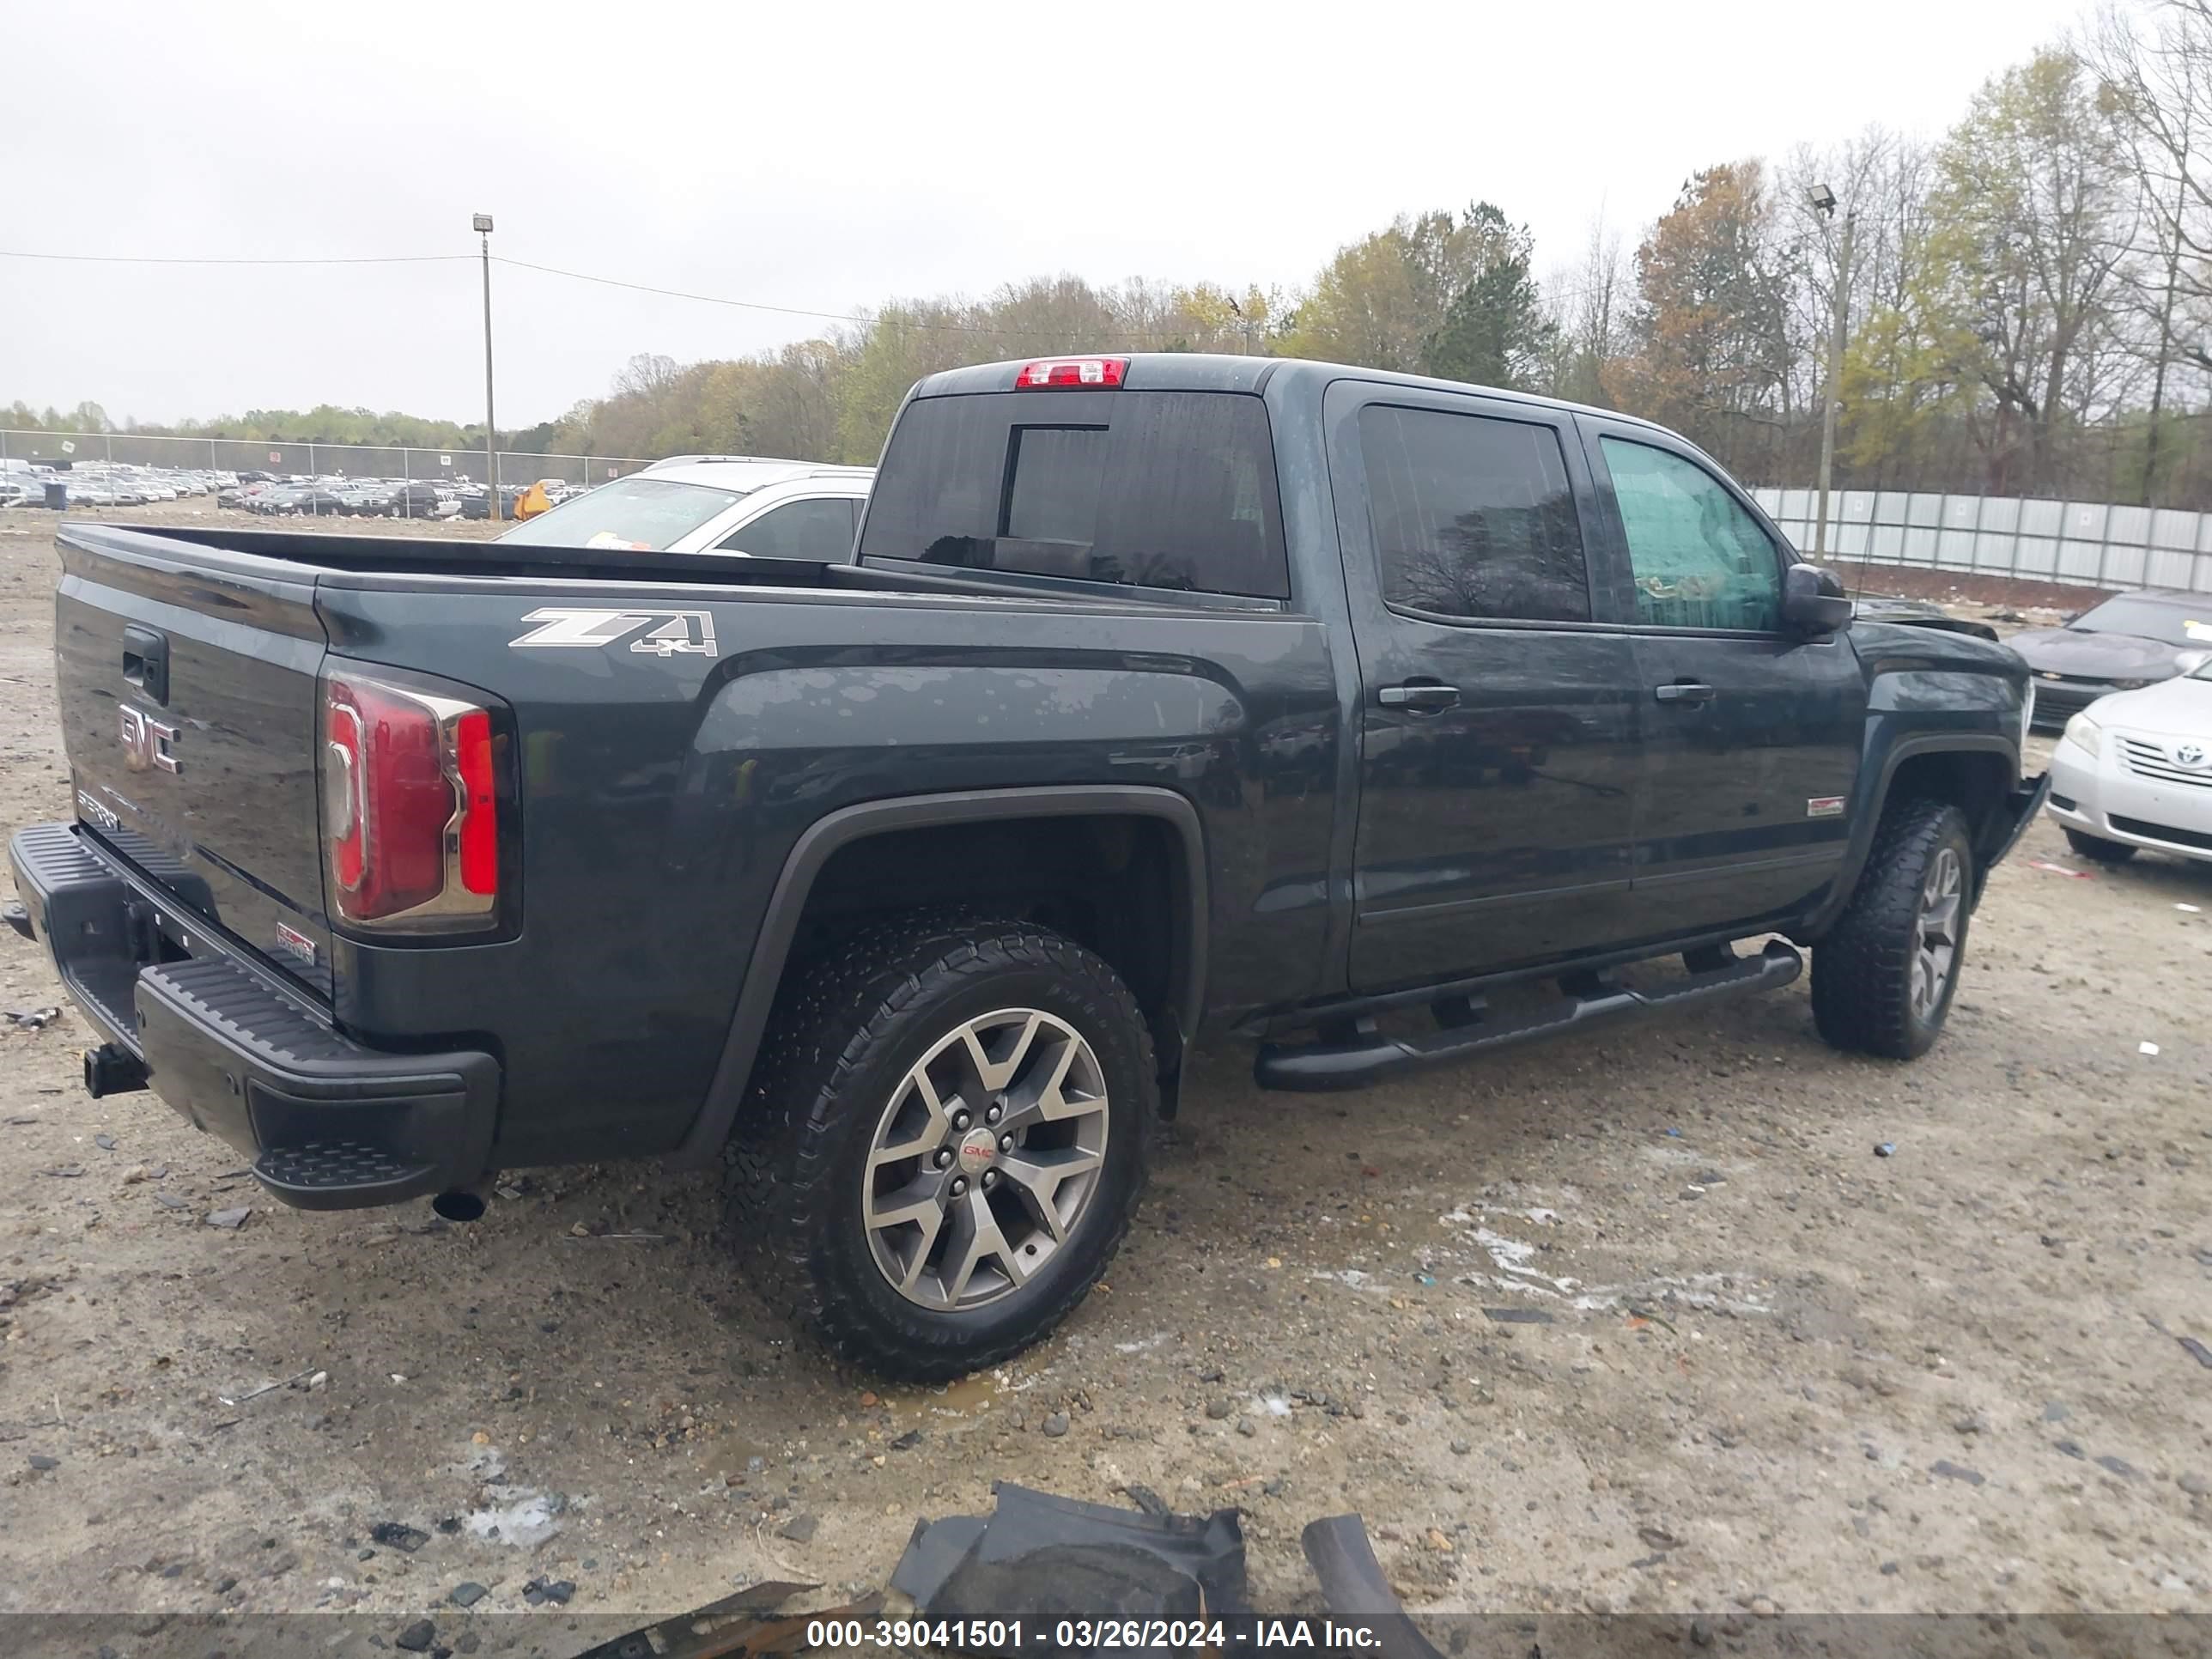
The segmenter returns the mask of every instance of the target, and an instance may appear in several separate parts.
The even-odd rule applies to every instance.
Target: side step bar
[[[1786,985],[1800,976],[1803,957],[1790,943],[1773,939],[1757,957],[1727,959],[1663,987],[1644,992],[1613,984],[1600,975],[1583,979],[1589,989],[1578,989],[1545,1011],[1510,1019],[1490,1020],[1465,1007],[1437,1010],[1452,1021],[1431,1034],[1411,1038],[1387,1037],[1375,1031],[1371,1019],[1355,1023],[1351,1039],[1303,1046],[1265,1045],[1255,1061],[1255,1079],[1261,1088],[1302,1092],[1329,1091],[1360,1087],[1405,1072],[1457,1060],[1473,1054],[1643,1011]]]

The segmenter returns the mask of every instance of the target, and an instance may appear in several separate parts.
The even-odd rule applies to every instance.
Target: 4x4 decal
[[[611,647],[629,638],[630,652],[668,658],[679,653],[718,654],[712,612],[699,610],[663,611],[543,607],[526,613],[521,621],[541,624],[533,630],[508,642],[510,647],[582,648]],[[649,627],[641,637],[629,637]]]

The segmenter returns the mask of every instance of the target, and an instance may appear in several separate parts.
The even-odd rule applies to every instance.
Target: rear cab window
[[[908,404],[887,447],[862,526],[859,556],[1164,589],[1282,599],[1290,596],[1271,432],[1261,399],[1246,393],[1124,389],[995,392],[921,398]]]

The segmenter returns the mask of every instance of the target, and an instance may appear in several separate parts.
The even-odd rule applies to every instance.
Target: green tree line
[[[686,364],[649,353],[632,359],[607,392],[505,447],[638,457],[705,450],[871,463],[903,394],[922,374],[967,363],[1090,350],[1225,351],[1309,356],[1551,394],[1653,418],[1684,431],[1750,483],[1805,485],[1816,477],[1844,222],[1852,240],[1836,466],[1838,486],[2034,495],[2212,508],[2212,0],[2113,0],[2086,25],[1985,82],[1946,131],[1925,141],[1875,129],[1828,149],[1717,160],[1687,174],[1671,208],[1630,239],[1600,221],[1575,254],[1542,265],[1527,227],[1491,200],[1405,215],[1346,245],[1301,285],[1091,283],[1069,275],[1030,278],[982,296],[891,300],[864,322],[756,356]],[[171,428],[200,435],[476,447],[481,428],[324,407]],[[35,416],[20,404],[2,424],[105,422],[96,406]],[[1832,213],[1812,205],[1815,185],[1833,189]]]
[[[1576,257],[1539,269],[1528,230],[1493,202],[1406,215],[1346,246],[1296,290],[1034,278],[981,298],[893,301],[868,324],[754,357],[681,366],[662,356],[635,358],[605,396],[579,403],[560,423],[553,447],[628,454],[720,450],[871,462],[904,391],[923,374],[965,363],[1091,349],[1243,351],[1309,356],[1555,395],[1653,418],[1684,431],[1750,482],[1804,485],[1816,477],[1844,221],[1853,230],[1837,462],[1838,485],[2212,506],[2212,0],[2160,0],[2101,12],[2087,26],[1988,80],[1948,131],[1926,142],[1875,129],[1830,149],[1717,161],[1687,175],[1673,205],[1631,244],[1600,222]],[[1838,198],[1827,214],[1812,205],[1815,185]]]
[[[250,410],[244,414],[163,425],[112,420],[100,404],[86,401],[70,410],[36,409],[20,400],[0,409],[0,428],[9,430],[124,434],[271,442],[475,450],[483,447],[483,427],[402,414],[325,404],[308,410]],[[548,422],[524,429],[501,429],[498,447],[510,453],[549,453],[558,423]]]

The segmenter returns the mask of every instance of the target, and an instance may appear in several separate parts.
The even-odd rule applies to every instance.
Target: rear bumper
[[[253,1159],[254,1174],[276,1198],[300,1208],[337,1210],[390,1203],[473,1183],[488,1170],[501,1083],[498,1060],[487,1052],[397,1053],[365,1047],[337,1031],[313,1004],[289,994],[218,939],[168,914],[159,894],[76,824],[30,825],[11,837],[9,859],[33,936],[47,947],[73,1003],[109,1044],[143,1066],[149,1087],[198,1127],[213,1132]]]

